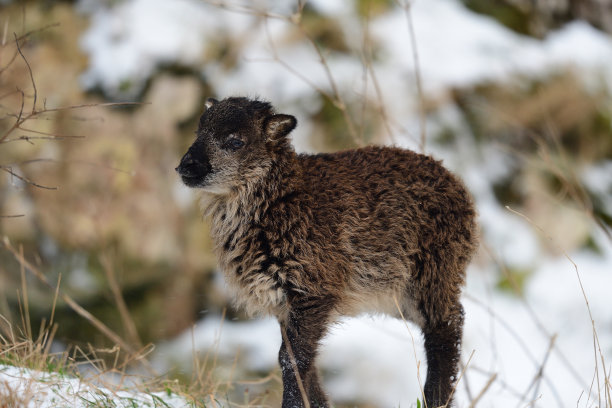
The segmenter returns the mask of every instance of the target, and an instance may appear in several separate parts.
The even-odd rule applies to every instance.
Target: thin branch
[[[561,251],[566,259],[571,263],[574,269],[586,307],[591,324],[593,340],[593,346],[595,357],[595,370],[598,380],[597,385],[600,386],[599,377],[598,359],[600,359],[603,372],[605,392],[605,398],[609,401],[611,400],[609,387],[606,386],[606,382],[609,377],[608,375],[603,352],[602,352],[597,330],[595,325],[595,321],[591,310],[589,301],[585,291],[577,264],[571,258],[564,249],[555,244],[553,239],[539,226],[533,222],[530,218],[506,205],[507,210],[524,219]],[[599,404],[601,407],[601,402]],[[599,396],[601,398],[600,393]]]
[[[426,145],[426,121],[425,117],[426,111],[425,106],[424,95],[422,87],[422,80],[420,68],[419,54],[418,52],[416,36],[413,23],[411,10],[412,4],[410,0],[406,0],[406,3],[401,4],[405,12],[408,27],[415,72],[415,79],[419,101],[419,111],[420,133],[420,151],[424,154]]]
[[[495,381],[497,378],[497,373],[493,373],[489,378],[487,382],[476,397],[472,400],[469,406],[469,408],[471,408],[475,407],[478,402],[490,387]]]
[[[135,324],[130,314],[122,294],[121,289],[117,281],[110,256],[102,255],[99,258],[105,272],[110,287],[122,320],[128,334],[130,341],[134,344],[141,346],[142,342],[140,338]]]
[[[293,352],[289,339],[287,335],[285,326],[281,322],[281,330],[283,341],[287,350],[294,373],[298,387],[302,397],[305,408],[310,408],[310,403],[305,390],[298,368],[297,361]]]
[[[17,51],[15,51],[10,59],[5,66],[0,68],[0,74],[1,74],[13,64],[19,54]]]
[[[228,4],[224,1],[205,0],[205,4],[206,3],[212,6],[232,12],[256,16],[286,21],[290,21],[294,17],[275,13],[271,13],[267,11],[258,9],[244,5],[240,4]],[[304,2],[298,2],[298,13],[301,14],[304,4],[300,5],[299,3],[306,3]]]
[[[1,144],[15,142],[24,141],[33,144],[32,141],[35,140],[44,140],[59,141],[69,139],[78,139],[85,138],[85,136],[59,136],[61,135],[53,136],[30,136],[22,135],[17,138],[11,139],[7,139],[1,142],[0,143]]]
[[[551,337],[551,338],[546,352],[544,358],[535,375],[532,381],[518,403],[521,404],[531,389],[534,388],[533,394],[531,400],[532,401],[537,400],[541,381],[544,375],[544,369],[546,365],[557,338],[556,334]]]
[[[25,40],[33,34],[41,32],[55,27],[60,26],[60,23],[52,23],[37,29],[33,30],[25,33],[16,38],[17,42]],[[0,74],[8,68],[15,60],[19,54],[19,52],[15,51],[9,61],[4,67],[0,68]],[[6,46],[6,40],[8,29],[8,20],[7,20],[4,27],[4,31],[2,40],[2,44],[0,45],[2,48]]]
[[[26,183],[27,184],[43,189],[52,190],[57,190],[57,187],[51,187],[38,184],[27,178],[19,175],[14,172],[11,167],[7,166],[0,165],[0,170],[2,170],[8,173],[14,177]]]
[[[534,367],[538,367],[538,362],[536,357],[532,353],[530,348],[515,330],[499,315],[489,306],[485,304],[479,299],[466,293],[465,298],[473,302],[484,309],[496,322],[512,336],[524,353],[527,358],[533,363]],[[566,364],[566,367],[569,371],[581,385],[585,386],[582,379],[567,361],[561,353],[560,355],[561,361]],[[551,390],[560,407],[564,406],[560,396],[553,383],[548,378],[544,378]],[[523,397],[517,390],[515,393],[517,397]],[[549,338],[551,338],[545,332],[543,333]],[[532,319],[536,319],[533,315]]]
[[[421,396],[424,402],[425,408],[428,408],[427,403],[424,396],[424,389],[422,383],[420,371],[420,362],[418,359],[417,355],[415,342],[413,334],[410,328],[406,319],[403,314],[402,308],[400,306],[396,296],[394,296],[393,299],[398,312],[402,321],[403,321],[406,328],[411,338],[413,353],[417,370],[417,380],[421,394]]]
[[[39,114],[54,112],[66,110],[73,110],[92,107],[108,107],[125,106],[129,106],[148,105],[152,103],[148,102],[110,102],[108,103],[93,103],[74,105],[67,106],[55,108],[45,108],[41,110],[35,112],[34,115],[41,115]]]
[[[341,111],[351,137],[358,146],[364,146],[364,141],[359,138],[353,121],[348,112],[347,106],[339,90],[326,57],[324,56],[320,47],[317,43],[305,30],[299,19],[295,23],[302,34],[306,38],[318,55],[319,61],[323,68],[333,93],[333,98],[330,99],[333,104]]]
[[[294,75],[309,85],[317,92],[327,98],[337,108],[341,111],[349,132],[355,143],[359,146],[364,144],[357,134],[354,123],[348,112],[347,106],[339,90],[326,57],[317,43],[305,30],[301,23],[301,13],[304,5],[301,4],[297,12],[290,17],[285,17],[281,19],[296,27],[302,35],[310,44],[318,56],[318,60],[322,67],[331,89],[331,93],[324,90],[294,68],[281,58],[270,33],[267,23],[268,14],[261,14],[266,18],[264,27],[267,39],[272,51],[273,56],[272,60],[278,63]]]
[[[62,164],[73,164],[84,165],[113,171],[134,176],[134,171],[125,170],[111,166],[106,165],[87,161],[83,160],[59,160],[47,158],[39,158],[35,159],[27,160],[15,163],[19,165],[26,165],[36,163],[44,162]]]
[[[28,61],[24,55],[19,44],[19,42],[16,33],[14,33],[15,41],[16,46],[18,51],[26,65],[28,70],[31,81],[34,91],[33,101],[32,106],[32,113],[33,115],[36,111],[37,94],[37,90],[32,70],[30,65]]]
[[[457,388],[461,381],[468,368],[475,353],[475,350],[472,350],[468,359],[466,363],[460,373],[459,377],[455,383],[453,388],[444,406],[444,408],[448,408],[450,407],[450,403],[455,393]]]
[[[19,127],[19,130],[40,135],[51,137],[56,139],[75,138],[85,138],[85,136],[81,135],[61,135],[53,133],[40,131],[35,130],[21,127]]]
[[[40,33],[40,32],[48,30],[48,29],[58,27],[62,25],[58,22],[54,22],[56,23],[51,23],[34,30],[32,30],[17,37],[17,40],[21,41],[22,40],[33,35],[33,34]]]
[[[4,134],[0,139],[2,143],[10,134],[21,126],[26,121],[38,116],[48,113],[70,110],[74,110],[93,107],[107,107],[130,106],[147,105],[151,102],[121,102],[99,103],[92,103],[75,105],[53,108],[45,108],[35,111],[23,116],[24,95],[21,90],[22,96],[22,106],[16,121]]]

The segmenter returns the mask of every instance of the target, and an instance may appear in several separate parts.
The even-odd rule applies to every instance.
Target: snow
[[[132,391],[114,391],[104,387],[99,387],[76,378],[64,376],[54,373],[49,373],[10,366],[0,364],[0,395],[5,396],[11,395],[25,404],[17,403],[13,405],[25,408],[46,408],[67,407],[74,408],[98,406],[109,406],[121,408],[137,407],[189,407],[194,405],[174,394],[158,392],[154,393],[147,393]]]
[[[81,46],[90,56],[90,66],[81,79],[84,87],[89,88],[99,85],[109,93],[117,95],[123,87],[130,85],[129,95],[137,94],[144,85],[147,78],[151,76],[159,65],[172,63],[190,66],[200,61],[207,42],[214,34],[213,28],[218,26],[218,19],[199,2],[194,0],[176,0],[172,2],[160,0],[138,0],[122,2],[112,9],[100,8],[92,15],[91,28],[81,37]]]
[[[500,80],[514,73],[537,75],[547,74],[556,67],[573,65],[579,68],[591,69],[595,68],[604,69],[608,78],[612,78],[612,70],[609,60],[612,55],[612,41],[608,35],[597,30],[585,22],[574,21],[553,32],[542,41],[514,33],[488,17],[472,13],[455,0],[440,0],[429,2],[415,2],[411,10],[417,44],[420,69],[423,77],[423,85],[427,94],[457,86],[464,86],[489,80]],[[415,65],[412,51],[407,40],[406,16],[401,13],[393,13],[378,20],[372,26],[373,31],[387,49],[387,64],[397,67],[399,71],[413,71]]]
[[[90,58],[89,68],[81,78],[86,88],[100,86],[111,94],[119,94],[122,84],[133,82],[136,92],[160,65],[172,63],[195,67],[201,64],[207,48],[220,33],[229,34],[232,38],[246,42],[247,55],[242,56],[235,77],[224,73],[211,61],[203,70],[220,95],[235,93],[258,94],[263,89],[274,93],[286,87],[292,96],[313,92],[312,88],[272,60],[271,38],[278,38],[288,30],[287,24],[279,20],[268,20],[269,38],[263,29],[257,29],[253,15],[224,11],[194,0],[178,0],[170,3],[162,0],[127,0],[112,8],[83,6],[88,2],[81,1],[81,8],[92,12],[91,26],[82,38],[81,45]],[[410,9],[416,37],[421,72],[425,91],[431,93],[455,86],[464,86],[483,81],[503,78],[512,73],[539,75],[547,73],[556,67],[572,65],[582,69],[603,69],[605,78],[611,81],[612,71],[609,62],[612,51],[612,40],[586,23],[578,21],[568,24],[541,41],[514,33],[489,18],[470,12],[454,0],[415,1]],[[379,77],[389,92],[400,83],[406,83],[406,75],[413,75],[414,63],[405,14],[401,9],[373,20],[371,27],[372,33],[384,49],[384,60],[376,65],[385,73]],[[308,77],[309,81],[323,89],[331,88],[313,51],[301,49],[295,44],[277,45],[279,56]],[[331,58],[332,72],[348,84],[360,80],[362,73],[359,66],[348,76],[342,67],[334,66],[343,62]],[[319,2],[314,5],[325,13],[347,13],[344,6],[337,2]]]

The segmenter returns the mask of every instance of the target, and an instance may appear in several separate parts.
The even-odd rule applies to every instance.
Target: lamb
[[[427,357],[427,374],[423,398],[428,407],[450,406],[457,376],[464,317],[460,296],[467,266],[477,246],[477,229],[473,202],[462,182],[431,157],[395,147],[368,147],[327,154],[296,154],[287,135],[298,125],[294,116],[276,113],[270,103],[241,97],[231,97],[220,101],[208,99],[197,130],[197,138],[182,158],[176,170],[186,185],[200,190],[202,211],[211,221],[211,232],[219,264],[235,294],[236,304],[252,315],[273,315],[279,320],[283,340],[279,353],[283,387],[282,407],[329,407],[330,403],[321,386],[315,363],[318,345],[330,326],[341,316],[352,316],[364,313],[383,313],[410,320],[422,329]]]

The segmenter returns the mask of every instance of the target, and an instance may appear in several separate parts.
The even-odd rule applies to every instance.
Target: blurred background
[[[297,116],[299,124],[292,137],[299,152],[333,151],[375,143],[397,145],[434,155],[465,180],[479,206],[482,246],[468,273],[464,302],[467,314],[463,356],[464,373],[456,392],[458,406],[609,406],[612,351],[612,19],[612,3],[606,0],[498,0],[358,0],[266,1],[148,0],[0,1],[0,310],[0,334],[23,320],[24,278],[27,285],[31,326],[36,329],[53,311],[57,327],[53,348],[111,348],[116,342],[74,311],[65,300],[54,301],[56,286],[134,348],[155,344],[148,357],[158,371],[182,382],[190,383],[194,367],[206,374],[220,405],[278,405],[281,389],[275,361],[281,335],[274,320],[250,320],[234,309],[211,251],[207,222],[199,212],[195,193],[181,185],[173,169],[192,140],[205,98],[243,95],[267,99],[281,112]],[[335,406],[383,407],[415,406],[426,371],[420,335],[417,327],[390,319],[372,316],[342,321],[324,342],[319,365]],[[19,253],[51,283],[52,289],[22,267]]]

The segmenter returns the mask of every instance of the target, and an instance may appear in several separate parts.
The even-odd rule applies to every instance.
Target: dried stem
[[[422,153],[425,153],[426,143],[426,119],[425,117],[426,113],[424,95],[422,87],[422,81],[417,43],[411,9],[413,3],[409,0],[407,0],[401,5],[405,12],[408,27],[415,72],[415,79],[419,101],[419,111],[420,133],[420,143],[419,148]]]
[[[593,340],[593,349],[595,357],[595,372],[597,379],[597,383],[598,389],[600,385],[598,360],[601,360],[601,368],[603,372],[603,381],[605,397],[609,406],[612,406],[611,390],[609,384],[609,377],[606,366],[604,355],[602,351],[595,323],[588,299],[585,291],[577,264],[572,259],[565,250],[555,245],[572,265],[574,269],[586,307],[591,324]],[[529,217],[507,206],[506,207],[507,210],[519,216],[525,220],[531,225],[547,239],[554,244],[554,240],[539,226],[532,221]],[[601,390],[598,394],[598,397],[601,398]],[[601,401],[599,401],[599,406],[601,406]]]
[[[132,343],[140,347],[142,343],[135,324],[130,314],[122,294],[121,289],[116,279],[115,272],[109,256],[101,256],[100,260],[106,275],[118,309],[120,313],[123,324],[125,327],[129,338]]]
[[[8,173],[12,176],[22,181],[27,184],[43,189],[52,190],[57,190],[57,187],[51,187],[42,185],[34,182],[23,176],[21,176],[17,174],[13,171],[11,167],[7,166],[0,165],[0,170],[4,171]]]
[[[30,65],[28,61],[25,57],[21,50],[18,39],[16,33],[14,33],[15,41],[16,46],[18,51],[26,65],[28,70],[32,86],[33,86],[34,93],[33,98],[32,108],[31,112],[34,113],[36,112],[37,92],[36,84],[34,78],[32,70]]]
[[[308,398],[298,369],[297,362],[287,335],[285,326],[281,323],[281,331],[283,340],[285,344],[296,379],[304,404],[304,408],[310,408],[310,403]]]
[[[42,283],[51,289],[57,292],[59,297],[74,311],[90,323],[103,334],[114,343],[118,345],[128,354],[129,358],[139,362],[154,375],[157,375],[154,369],[138,350],[134,349],[130,344],[125,341],[102,322],[82,307],[68,295],[64,293],[59,288],[54,286],[41,271],[27,260],[20,251],[17,251],[10,243],[6,236],[2,242],[6,250],[8,250],[19,263],[23,269],[31,273]]]
[[[401,319],[404,323],[409,334],[411,338],[413,353],[417,370],[417,379],[422,397],[426,408],[427,408],[427,402],[424,397],[424,389],[422,383],[420,372],[420,362],[418,359],[416,352],[416,347],[414,337],[406,319],[403,314],[402,308],[400,306],[396,296],[394,296],[393,299]]]

